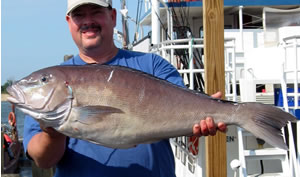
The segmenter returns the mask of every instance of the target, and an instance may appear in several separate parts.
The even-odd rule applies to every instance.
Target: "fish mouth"
[[[45,110],[45,109],[51,100],[52,94],[53,96],[54,89],[52,89],[45,99],[46,100],[48,100],[44,103],[39,105],[40,107],[35,106],[28,104],[28,102],[26,100],[25,94],[22,90],[18,85],[11,85],[6,89],[9,95],[10,96],[6,99],[10,102],[15,105],[20,109],[22,109],[30,111],[42,113],[44,112],[48,112],[50,110]]]
[[[15,105],[23,112],[33,117],[37,120],[41,120],[43,122],[47,124],[47,126],[54,126],[52,127],[59,126],[64,121],[69,114],[71,110],[72,106],[72,101],[68,100],[62,104],[58,106],[53,110],[49,111],[45,111],[44,108],[47,107],[47,103],[49,103],[51,99],[50,99],[54,91],[55,90],[51,90],[51,91],[47,97],[46,100],[48,100],[42,107],[38,108],[34,108],[26,103],[25,94],[19,86],[15,85],[11,85],[6,89],[9,95],[10,96],[6,99],[10,102]]]
[[[9,95],[10,96],[6,99],[10,102],[14,104],[24,104],[25,102],[25,98],[23,93],[16,85],[12,85],[10,86],[6,89]]]

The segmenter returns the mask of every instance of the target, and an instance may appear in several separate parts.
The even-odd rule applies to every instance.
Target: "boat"
[[[16,120],[15,116],[13,112],[12,111],[9,115],[9,123],[7,124],[2,124],[1,127],[1,131],[2,147],[2,162],[1,164],[2,174],[14,174],[18,173],[19,167],[19,161],[21,154],[22,150],[22,146],[20,142],[19,141],[17,128],[16,124]]]
[[[238,102],[260,102],[277,106],[300,117],[298,93],[300,64],[300,0],[224,0],[224,36],[225,90],[226,99]],[[187,86],[192,90],[204,91],[204,56],[203,13],[203,0],[145,0],[143,5],[144,13],[134,20],[137,25],[134,40],[131,44],[126,44],[126,48],[136,51],[157,53],[174,65],[182,76]],[[226,138],[227,152],[227,167],[226,172],[227,176],[296,176],[300,176],[300,162],[299,158],[300,138],[300,128],[299,121],[295,124],[289,124],[285,131],[285,136],[290,149],[285,151],[273,147],[252,136],[238,127],[229,127]],[[180,137],[171,140],[176,163],[176,176],[181,177],[196,177],[206,176],[205,143],[204,138],[194,139],[187,137]],[[122,9],[121,14],[129,20],[126,9]],[[145,36],[144,29],[151,28]],[[123,35],[129,33],[124,30]],[[123,34],[119,31],[118,35]]]

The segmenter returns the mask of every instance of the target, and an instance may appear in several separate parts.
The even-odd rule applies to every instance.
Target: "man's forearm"
[[[45,132],[42,132],[38,134],[34,135],[28,144],[28,149],[27,151],[29,155],[35,162],[38,167],[43,168],[50,168],[56,165],[62,157],[64,153],[65,149],[66,140],[66,136],[62,135],[63,134],[58,134],[54,136]]]

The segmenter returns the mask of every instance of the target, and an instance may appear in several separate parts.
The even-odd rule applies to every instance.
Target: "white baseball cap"
[[[94,4],[105,7],[112,6],[112,0],[68,0],[67,13],[68,14],[73,10],[78,7],[85,4]]]

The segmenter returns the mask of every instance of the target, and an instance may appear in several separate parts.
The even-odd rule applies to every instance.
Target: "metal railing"
[[[203,38],[189,38],[187,39],[168,40],[160,43],[156,46],[152,46],[152,51],[150,52],[155,52],[159,54],[164,58],[168,60],[175,68],[179,64],[177,59],[178,55],[176,55],[176,50],[184,49],[188,50],[188,55],[189,65],[188,69],[179,68],[178,71],[181,74],[188,74],[189,78],[189,87],[190,89],[194,88],[194,74],[198,73],[205,74],[205,68],[195,68],[194,60],[194,53],[195,49],[200,49],[204,50]],[[235,39],[233,38],[229,38],[224,40],[224,50],[225,72],[225,96],[227,100],[237,101],[237,91],[236,84],[237,86],[236,76],[236,72]],[[203,54],[200,58],[204,58]]]
[[[290,112],[290,108],[295,110],[300,108],[298,102],[300,94],[298,90],[299,84],[299,76],[300,70],[299,63],[300,57],[298,53],[300,49],[300,36],[292,36],[283,39],[283,43],[281,45],[284,49],[285,56],[282,68],[282,75],[281,84],[283,99],[283,106],[286,112]],[[289,122],[287,126],[289,137],[289,150],[290,162],[291,172],[294,173],[293,176],[299,176],[300,174],[300,137],[300,124],[299,119],[297,123],[296,122],[297,146],[295,143],[291,123]],[[287,89],[288,77],[286,76],[290,76],[293,81],[294,90],[293,93],[287,93]],[[288,106],[288,97],[292,97],[294,102],[294,106]]]
[[[205,73],[205,68],[196,68],[194,62],[193,62],[195,58],[194,54],[195,50],[199,49],[204,50],[203,38],[191,38],[186,39],[168,40],[162,42],[155,46],[152,45],[151,52],[156,53],[160,55],[171,63],[174,67],[178,67],[178,53],[175,51],[184,49],[187,51],[188,59],[188,69],[178,68],[178,72],[188,79],[185,79],[185,84],[188,80],[189,88],[192,89],[194,88],[194,78],[196,73],[201,73],[203,77]],[[236,84],[237,86],[236,75],[236,69],[235,40],[234,38],[224,39],[224,51],[225,73],[225,96],[227,100],[237,101],[237,91]],[[201,166],[197,165],[197,159],[200,154],[201,150],[199,146],[200,139],[197,145],[199,148],[199,153],[196,155],[190,152],[191,145],[194,142],[190,142],[187,137],[179,137],[173,139],[169,142],[174,145],[174,151],[175,155],[183,164],[187,165],[189,171],[194,174],[196,168],[201,168],[198,169],[198,173],[202,171]],[[204,58],[203,54],[200,58]]]

